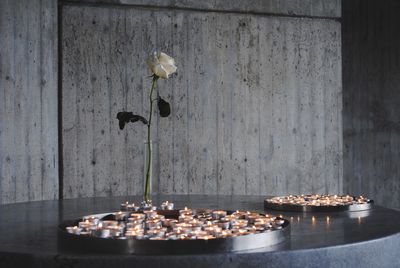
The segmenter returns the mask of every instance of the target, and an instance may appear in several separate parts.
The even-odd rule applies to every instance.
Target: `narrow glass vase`
[[[152,185],[152,166],[153,162],[152,161],[153,157],[152,156],[153,147],[153,143],[150,139],[150,143],[147,141],[144,142],[145,148],[145,152],[144,157],[145,155],[144,161],[145,159],[144,170],[144,190],[142,206],[145,208],[152,207],[151,193]]]

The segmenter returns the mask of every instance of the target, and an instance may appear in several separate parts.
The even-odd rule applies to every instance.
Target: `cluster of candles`
[[[287,205],[314,206],[343,206],[359,204],[365,204],[371,201],[363,196],[355,197],[348,195],[320,195],[317,194],[313,195],[294,195],[275,197],[266,200],[268,202],[280,205],[282,204]]]
[[[143,211],[128,203],[120,205],[123,211],[115,212],[111,220],[104,220],[94,216],[87,216],[76,226],[66,227],[67,232],[78,235],[84,235],[104,238],[127,239],[131,238],[136,239],[163,240],[186,240],[201,239],[206,240],[211,239],[232,237],[265,232],[281,229],[285,221],[280,217],[276,217],[269,215],[263,215],[258,213],[245,211],[236,211],[232,213],[222,210],[194,210],[187,208],[180,210],[173,210],[174,204],[167,201],[162,204],[160,212],[151,208]],[[166,210],[170,210],[169,214]]]

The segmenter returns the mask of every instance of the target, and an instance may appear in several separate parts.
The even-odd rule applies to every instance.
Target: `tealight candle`
[[[78,226],[75,226],[71,227],[66,227],[67,232],[73,234],[79,235],[81,233],[82,229],[83,228],[79,228]]]
[[[139,229],[143,228],[143,224],[142,222],[140,223],[136,223],[128,222],[126,225],[127,228]]]
[[[246,214],[245,219],[249,221],[247,222],[251,224],[254,223],[255,221],[255,220],[259,218],[259,214],[255,213],[250,213],[252,214]]]
[[[140,209],[139,206],[135,206],[135,204],[134,203],[130,204],[128,203],[130,202],[127,202],[120,205],[120,210],[123,211],[138,211]]]
[[[205,227],[202,229],[210,234],[220,233],[222,230],[222,228],[215,226],[209,226]]]
[[[110,220],[105,220],[107,221],[103,221],[99,222],[99,226],[100,225],[104,228],[112,226],[117,226],[119,225],[118,221]]]
[[[254,222],[254,224],[257,223],[263,223],[263,224],[267,223],[271,221],[271,218],[263,217],[259,217],[261,218],[256,218]]]
[[[84,221],[87,221],[95,225],[97,225],[99,222],[99,218],[92,216],[87,216],[89,217],[84,217]]]
[[[218,220],[226,216],[227,216],[227,212],[222,210],[215,210],[217,211],[213,211],[212,214],[212,218]]]
[[[205,211],[203,212],[197,213],[196,215],[198,219],[204,218],[205,219],[209,218],[212,219],[212,214],[211,212],[213,211]]]
[[[145,219],[146,215],[142,213],[132,213],[130,216],[131,219],[132,217],[132,220],[141,220],[143,221]]]
[[[239,229],[237,233],[235,234],[240,235],[246,235],[250,233],[245,229]]]
[[[151,201],[150,203],[142,202],[140,208],[142,210],[157,210],[157,208],[151,204]]]
[[[150,237],[149,240],[166,240],[162,237],[157,236],[155,237]]]
[[[156,229],[151,229],[147,231],[147,235],[149,235],[149,237],[159,237],[164,236],[164,235],[166,231],[167,230],[161,229],[154,228]]]
[[[117,212],[114,214],[115,220],[119,221],[123,221],[127,216],[127,213],[120,211],[118,212]]]
[[[109,229],[99,228],[97,229],[92,231],[92,234],[97,237],[106,238],[110,237],[110,231]]]
[[[239,218],[237,219],[244,219],[246,215],[250,213],[251,212],[237,211],[239,210],[235,211],[235,212],[231,214],[233,215],[237,217]]]
[[[161,209],[164,210],[173,210],[174,208],[174,203],[167,201],[163,202],[161,205]]]
[[[156,216],[157,215],[157,211],[153,210],[146,210],[142,212],[146,215],[146,218],[151,218]]]
[[[231,222],[237,220],[235,219],[239,219],[239,216],[238,215],[230,214],[232,215],[228,215],[220,219],[223,220],[227,220]]]
[[[192,234],[196,236],[204,236],[208,235],[208,232],[204,231],[193,231]]]
[[[248,224],[248,220],[243,219],[239,219],[235,221],[232,225],[237,227],[241,227],[242,228],[247,226]]]
[[[181,216],[184,215],[193,215],[193,211],[192,210],[187,208],[186,206],[183,210],[179,210],[179,212]]]
[[[158,220],[162,221],[166,218],[165,217],[164,215],[158,215],[158,214],[154,216],[150,219],[154,220]]]
[[[283,221],[285,220],[279,217],[277,217],[274,219],[274,223],[280,225],[284,224],[285,221]]]
[[[190,215],[180,215],[178,219],[180,223],[181,222],[186,222],[190,221],[194,219],[194,216]]]
[[[175,233],[177,235],[183,234],[187,234],[192,231],[190,230],[192,229],[188,228],[177,227],[173,229],[173,233]]]
[[[225,230],[221,231],[220,233],[218,233],[216,237],[218,238],[221,237],[223,238],[230,237],[233,235],[231,231]]]
[[[144,221],[144,219],[131,218],[131,217],[127,219],[128,224],[129,223],[136,224],[142,224]]]
[[[229,228],[230,224],[230,221],[226,220],[221,220],[217,223],[218,225],[218,226],[225,230]]]
[[[132,203],[129,207],[128,205],[128,211],[132,211],[135,212],[139,211],[140,207],[139,206],[135,206],[134,202],[133,205]]]
[[[191,230],[194,231],[201,231],[202,230],[202,226],[191,225]]]
[[[166,240],[178,240],[178,238],[175,234],[171,234],[167,236],[166,235]]]
[[[144,238],[144,234],[140,232],[130,231],[132,232],[126,232],[125,235],[127,238],[142,239]]]
[[[145,223],[146,228],[148,229],[161,228],[162,226],[162,222],[159,220],[147,220]]]
[[[187,235],[187,236],[189,240],[196,240],[197,238],[197,236],[192,232]]]
[[[197,236],[197,239],[206,240],[214,239],[216,238],[212,235],[206,235],[204,236]]]
[[[274,229],[278,230],[283,228],[282,225],[279,225],[274,222],[274,223],[271,224],[271,227]]]
[[[192,220],[187,222],[187,223],[193,225],[191,226],[196,227],[200,226],[200,228],[203,224],[202,222],[196,219],[194,219]]]
[[[123,211],[127,211],[128,210],[128,206],[130,205],[128,201],[127,202],[120,204],[120,210]]]
[[[254,234],[258,232],[257,230],[257,227],[253,226],[249,227],[246,227],[246,230],[249,232],[247,233]]]
[[[178,239],[181,240],[190,240],[191,238],[186,234],[180,234],[179,236],[178,234]]]
[[[141,227],[137,228],[128,228],[127,227],[126,232],[130,232],[143,233],[145,232],[145,229]]]
[[[122,228],[119,226],[110,226],[105,229],[108,229],[110,232],[110,236],[120,236],[123,232],[123,228]]]
[[[93,227],[93,226],[95,227],[96,225],[90,222],[88,221],[90,220],[86,220],[82,222],[77,223],[79,224],[77,225],[81,228],[85,229],[89,229]]]
[[[189,223],[185,222],[183,223],[178,223],[174,226],[177,228],[190,228],[192,225]]]
[[[165,219],[162,221],[163,225],[163,226],[168,227],[173,227],[179,222],[175,219]]]
[[[261,228],[259,229],[263,228],[263,229],[269,226],[269,224],[263,221],[258,221],[254,223],[254,226],[257,228]]]

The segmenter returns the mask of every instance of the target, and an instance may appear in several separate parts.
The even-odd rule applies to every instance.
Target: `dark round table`
[[[64,220],[73,219],[89,214],[117,211],[120,204],[126,201],[140,202],[140,196],[97,198],[86,198],[56,201],[47,201],[23,203],[0,206],[0,267],[112,267],[116,268],[127,267],[270,267],[400,267],[400,212],[377,206],[368,211],[346,213],[289,213],[270,210],[266,213],[281,215],[291,222],[291,236],[286,242],[270,247],[254,250],[220,254],[172,255],[118,255],[74,253],[64,251],[58,244],[57,225]],[[233,210],[246,210],[262,212],[264,196],[167,195],[169,196],[153,196],[153,202],[158,204],[166,200],[174,202],[177,207],[207,208]]]

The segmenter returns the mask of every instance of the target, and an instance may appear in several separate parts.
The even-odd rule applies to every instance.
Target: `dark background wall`
[[[376,200],[378,204],[390,207],[400,208],[400,15],[400,2],[395,0],[353,0],[342,2],[342,23],[343,95],[344,167],[344,192],[359,194],[363,194]]]

